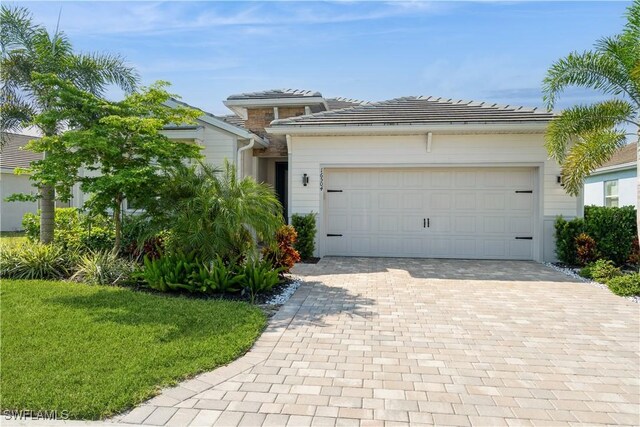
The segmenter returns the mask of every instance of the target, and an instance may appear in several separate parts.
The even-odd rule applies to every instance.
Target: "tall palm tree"
[[[629,128],[638,127],[640,123],[640,0],[635,0],[627,11],[627,21],[621,34],[600,39],[594,46],[594,50],[581,53],[574,52],[552,64],[543,82],[544,99],[549,110],[553,108],[559,95],[570,86],[589,88],[613,97],[611,99],[589,105],[577,105],[565,110],[550,123],[546,135],[546,147],[551,157],[560,162],[562,169],[562,180],[566,191],[572,195],[579,195],[585,178],[595,169],[610,159],[614,152],[626,143]],[[640,139],[640,129],[635,136]]]
[[[75,53],[67,36],[58,30],[52,35],[43,27],[34,23],[30,12],[24,7],[10,7],[3,5],[0,10],[0,83],[0,125],[2,132],[14,131],[30,125],[34,116],[48,109],[46,97],[38,91],[33,79],[34,73],[47,74],[54,74],[61,78],[73,82],[78,88],[101,96],[108,85],[113,84],[128,92],[133,91],[138,82],[138,75],[120,56],[90,53],[86,54]],[[41,226],[40,239],[44,244],[53,241],[55,205],[55,194],[53,185],[43,185],[40,189]],[[53,136],[62,131],[64,123],[39,124],[40,131],[46,136]]]

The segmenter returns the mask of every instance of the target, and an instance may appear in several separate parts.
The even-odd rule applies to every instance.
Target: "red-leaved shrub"
[[[271,262],[271,263],[274,268],[281,268],[283,273],[288,273],[295,263],[300,261],[300,256],[298,252],[294,247],[297,238],[297,234],[294,228],[288,224],[280,228],[276,234],[276,243],[269,247],[263,248],[263,258]]]
[[[575,238],[576,246],[576,252],[577,258],[581,265],[585,265],[595,261],[598,257],[595,240],[586,233],[581,233]]]

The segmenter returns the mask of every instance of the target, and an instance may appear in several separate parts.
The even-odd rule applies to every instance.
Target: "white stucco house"
[[[637,171],[637,143],[630,143],[621,148],[612,158],[585,180],[584,191],[584,205],[590,205],[616,207],[629,206],[633,206],[637,208],[638,182]]]
[[[546,155],[543,136],[552,114],[535,109],[428,97],[408,97],[373,103],[337,98],[325,98],[318,92],[299,90],[271,90],[230,96],[223,102],[233,113],[225,117],[204,113],[195,126],[176,126],[165,130],[166,135],[175,140],[196,142],[204,147],[205,161],[219,166],[226,158],[237,166],[239,176],[252,176],[273,186],[283,205],[286,219],[297,213],[317,213],[317,255],[536,260],[554,260],[553,224],[557,214],[569,218],[581,215],[583,207],[582,198],[568,196],[558,181],[560,167]],[[83,195],[77,194],[72,204],[81,206]]]

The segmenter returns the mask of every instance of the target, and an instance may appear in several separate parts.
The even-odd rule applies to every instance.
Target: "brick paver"
[[[640,306],[596,287],[577,282],[538,263],[512,262],[355,258],[326,258],[316,265],[298,265],[294,271],[306,282],[272,320],[269,327],[248,354],[229,365],[169,389],[135,410],[116,418],[116,422],[155,425],[231,425],[318,426],[355,425],[368,426],[420,424],[455,425],[513,425],[640,424]]]

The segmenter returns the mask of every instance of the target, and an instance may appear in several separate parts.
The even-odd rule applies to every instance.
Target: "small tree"
[[[97,95],[102,94],[108,85],[115,85],[128,92],[133,91],[138,82],[138,76],[134,69],[128,66],[122,57],[115,55],[91,53],[87,54],[75,53],[68,37],[60,30],[51,35],[44,27],[33,22],[31,13],[25,8],[2,5],[0,9],[0,100],[0,131],[14,131],[33,124],[33,119],[37,114],[50,110],[47,97],[41,97],[33,76],[38,73],[51,73],[72,83],[77,87]],[[43,182],[39,188],[41,212],[40,241],[49,244],[54,238],[54,222],[55,200],[54,185],[50,182]],[[59,134],[63,128],[63,123],[48,121],[45,126],[35,124],[46,137]],[[0,148],[4,142],[4,134],[0,134]]]
[[[121,213],[124,200],[133,199],[144,205],[145,200],[151,200],[170,170],[181,166],[184,161],[198,159],[200,148],[194,144],[172,141],[159,132],[169,124],[192,123],[201,113],[197,110],[182,107],[170,108],[163,104],[172,96],[165,90],[167,83],[160,82],[127,96],[122,102],[111,102],[79,89],[74,85],[53,75],[40,75],[36,77],[38,93],[52,107],[36,117],[35,122],[40,126],[46,126],[50,123],[66,123],[70,129],[60,135],[48,136],[29,142],[27,149],[36,152],[48,152],[46,158],[32,163],[28,171],[37,186],[54,185],[58,196],[63,200],[70,200],[73,185],[79,182],[81,191],[90,195],[85,207],[95,212],[111,211],[115,225],[114,251],[119,251],[121,240]]]

